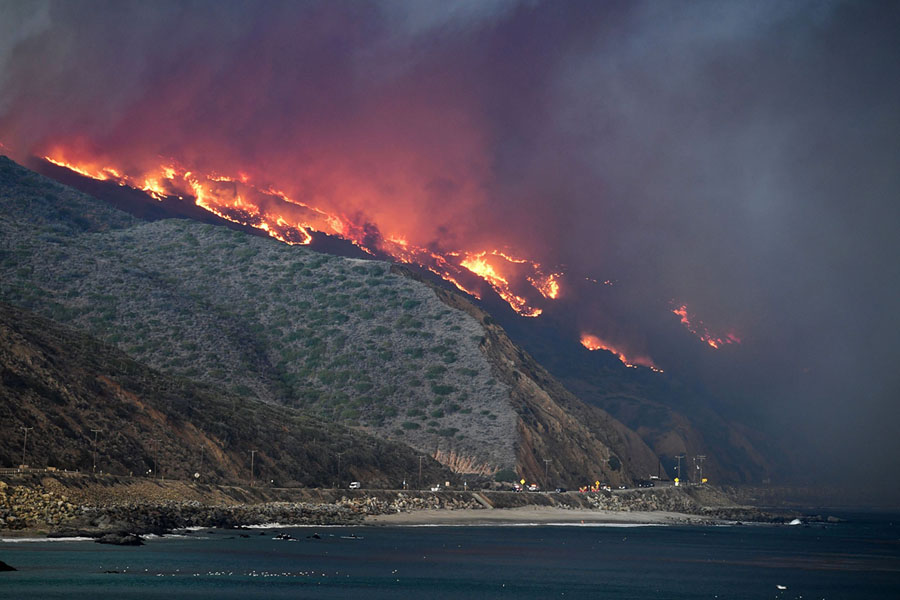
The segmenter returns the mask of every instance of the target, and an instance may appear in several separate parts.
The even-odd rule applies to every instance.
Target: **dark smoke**
[[[424,2],[21,2],[0,2],[0,141],[15,158],[47,152],[57,143],[139,170],[169,157],[212,171],[247,173],[276,183],[308,203],[370,222],[372,236],[403,235],[425,247],[474,250],[502,246],[567,272],[562,288],[577,325],[615,339],[665,368],[705,379],[727,403],[751,405],[769,419],[769,427],[831,478],[871,480],[900,466],[898,351],[900,280],[900,4],[893,2],[760,1],[732,2]],[[738,332],[744,343],[715,352],[701,346],[668,312],[672,302],[687,304],[712,330]],[[617,280],[614,296],[584,278]]]

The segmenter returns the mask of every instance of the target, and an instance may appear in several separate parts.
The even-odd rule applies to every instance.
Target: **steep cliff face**
[[[502,328],[486,313],[457,293],[433,286],[435,295],[449,306],[467,313],[482,325],[484,333],[480,346],[497,376],[509,389],[509,400],[516,414],[516,468],[519,475],[529,481],[539,482],[544,487],[584,485],[599,480],[613,484],[628,483],[657,471],[657,457],[638,435],[601,409],[587,405],[569,392],[529,355],[511,341]],[[395,271],[414,278],[419,277],[407,268],[395,267]]]

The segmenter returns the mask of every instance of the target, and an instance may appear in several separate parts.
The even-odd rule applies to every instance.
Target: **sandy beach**
[[[714,520],[707,517],[673,512],[586,510],[588,509],[567,509],[539,506],[523,507],[504,509],[424,510],[367,516],[364,522],[369,525],[464,525],[497,524],[633,524],[657,525],[709,523]]]

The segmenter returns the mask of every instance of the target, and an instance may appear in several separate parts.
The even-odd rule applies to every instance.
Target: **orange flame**
[[[602,350],[608,351],[617,357],[626,367],[633,368],[640,366],[644,366],[655,372],[661,373],[665,371],[658,368],[649,357],[641,356],[628,357],[625,353],[617,349],[612,345],[593,334],[583,333],[580,340],[582,345],[587,349],[591,351]]]
[[[560,296],[559,272],[545,275],[540,264],[499,249],[472,252],[448,250],[439,252],[413,245],[404,236],[396,234],[375,240],[375,248],[366,247],[366,230],[343,215],[331,214],[292,198],[276,187],[255,185],[247,174],[240,172],[236,176],[215,172],[202,173],[182,168],[170,162],[135,176],[124,174],[117,169],[90,161],[68,161],[58,150],[44,157],[46,161],[93,179],[111,181],[145,191],[159,202],[170,196],[193,196],[196,205],[224,219],[262,230],[272,237],[285,243],[307,245],[313,241],[312,231],[343,237],[370,254],[380,251],[401,262],[420,265],[451,283],[464,292],[481,300],[477,279],[484,281],[521,316],[538,317],[543,311],[526,299],[527,287],[520,289],[510,279],[526,282],[546,300],[556,299]]]
[[[510,288],[509,281],[499,273],[489,261],[487,252],[467,255],[460,265],[479,276],[489,283],[502,298],[509,303],[512,308],[522,316],[531,317],[536,317],[543,313],[541,309],[529,306],[526,299],[513,293]],[[498,251],[492,251],[490,254],[511,263],[524,264],[525,260],[513,258]]]
[[[529,276],[527,279],[541,294],[544,298],[551,299],[555,299],[559,298],[560,288],[558,280],[562,273],[554,273],[545,277],[533,277]]]
[[[115,169],[109,167],[97,167],[90,165],[78,165],[67,162],[62,159],[55,159],[44,155],[44,159],[53,164],[70,170],[87,177],[94,179],[103,181],[112,179],[116,180],[122,177]]]
[[[712,335],[702,321],[695,319],[696,325],[692,322],[686,305],[682,304],[672,310],[672,313],[678,316],[682,325],[684,325],[688,330],[702,341],[714,349],[718,349],[724,345],[735,344],[741,344],[741,339],[733,332],[729,332],[723,337],[717,337]]]

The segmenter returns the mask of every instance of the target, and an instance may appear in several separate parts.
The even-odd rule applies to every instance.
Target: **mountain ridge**
[[[600,479],[623,483],[644,476],[656,459],[621,423],[604,432],[613,419],[556,390],[550,375],[532,365],[526,369],[538,378],[522,377],[489,361],[485,340],[504,350],[493,358],[527,360],[460,296],[427,287],[378,262],[333,257],[208,225],[178,220],[142,222],[8,162],[0,165],[4,207],[0,228],[7,240],[0,256],[1,298],[87,331],[167,373],[225,387],[234,395],[295,408],[408,444],[457,468],[486,474],[513,467],[522,476],[547,484],[556,481],[570,485]],[[553,419],[531,419],[527,413],[540,405],[554,415],[555,422],[578,430],[577,443],[561,435],[547,437]],[[581,415],[599,419],[593,428],[584,427],[569,413],[576,405]],[[559,464],[544,463],[553,454],[560,456]]]

